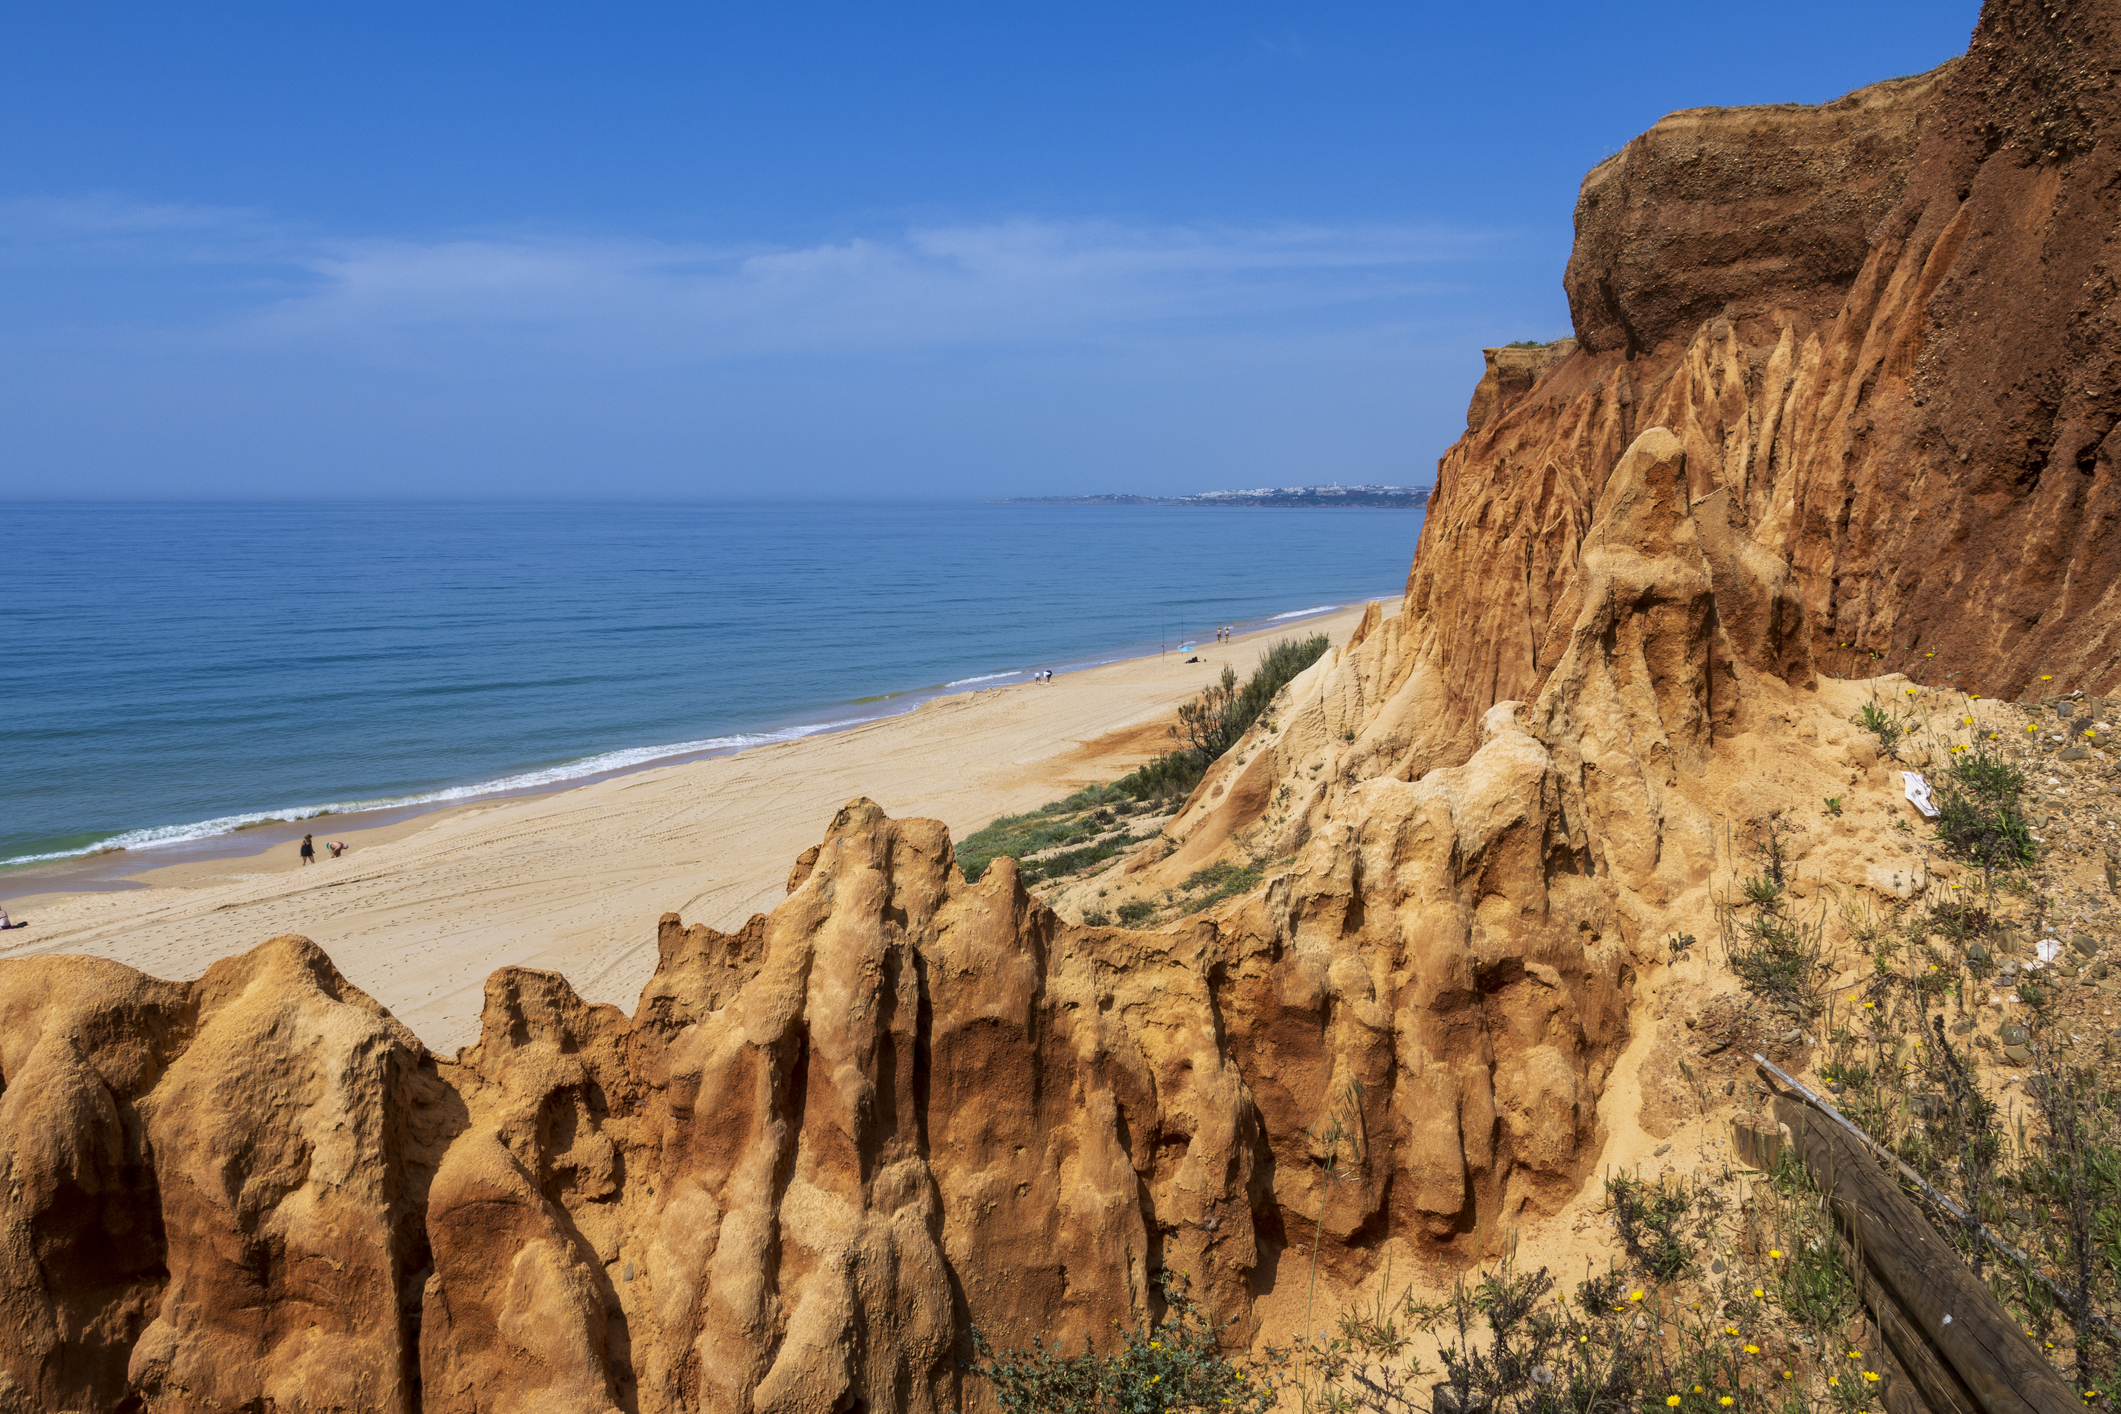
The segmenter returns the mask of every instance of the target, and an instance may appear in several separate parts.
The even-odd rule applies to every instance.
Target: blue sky
[[[1424,483],[1459,430],[1483,345],[1568,332],[1560,278],[1581,173],[1669,110],[1707,104],[1821,100],[1961,53],[1979,7],[1971,0],[1797,0],[1778,6],[1136,4],[1117,5],[13,5],[0,39],[0,497],[954,497],[1345,481]]]

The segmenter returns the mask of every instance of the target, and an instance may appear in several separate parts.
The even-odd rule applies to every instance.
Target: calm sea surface
[[[565,781],[656,759],[805,733],[904,709],[940,687],[962,690],[1157,649],[1212,630],[1400,592],[1422,520],[1419,512],[929,505],[299,506],[17,504],[6,508],[7,578],[0,596],[0,868],[77,855],[114,843],[135,850],[217,835],[261,817],[463,797]]]

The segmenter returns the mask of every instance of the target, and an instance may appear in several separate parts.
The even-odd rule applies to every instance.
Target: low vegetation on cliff
[[[1732,1023],[1702,1023],[1697,1058],[1676,1061],[1688,1108],[1705,1124],[1724,1115],[1739,1084],[1763,1101],[1768,1092],[1748,1078],[1752,1048],[1776,1036],[1843,1112],[1911,1180],[1901,1185],[2025,1334],[2093,1405],[2121,1394],[2121,1086],[2113,1083],[2115,977],[2086,921],[2102,919],[2121,890],[2109,804],[2121,774],[2096,751],[2121,703],[2065,698],[2008,707],[1916,686],[1895,707],[1859,712],[1855,721],[1899,767],[1931,770],[1940,814],[1925,826],[1896,815],[1892,833],[1912,857],[1915,888],[1881,906],[1798,872],[1806,826],[1780,810],[1728,828],[1719,949],[1673,943],[1669,966],[1710,985],[1721,971],[1753,999],[1730,1014],[1747,1043],[1734,1048]],[[1369,1298],[1322,1321],[1320,1334],[1245,1355],[1253,1390],[1278,1389],[1286,1407],[1350,1414],[1550,1414],[1615,1410],[1832,1414],[1920,1407],[1853,1274],[1867,1261],[1832,1218],[1818,1178],[1769,1125],[1749,1154],[1713,1138],[1693,1164],[1604,1177],[1604,1261],[1566,1291],[1552,1270],[1505,1259],[1464,1273],[1440,1301],[1382,1280]],[[1073,1377],[1146,1401],[1109,1407],[1182,1408],[1129,1381],[1129,1358],[1080,1356]],[[1212,897],[1246,885],[1252,871],[1224,864],[1187,878],[1185,890]],[[1843,828],[1845,797],[1824,798],[1821,829]],[[1728,1081],[1702,1061],[1736,1062]]]
[[[996,857],[1014,857],[1022,864],[1026,885],[1081,875],[1151,837],[1171,810],[1197,786],[1210,765],[1241,739],[1285,686],[1327,652],[1331,639],[1323,634],[1279,640],[1264,650],[1252,674],[1240,684],[1234,670],[1225,665],[1219,680],[1179,708],[1179,721],[1170,732],[1181,744],[1115,782],[1086,789],[1023,814],[999,818],[957,843],[955,855],[968,881],[977,881]],[[1219,875],[1212,886],[1219,888],[1229,881]],[[1257,887],[1256,873],[1246,888]]]

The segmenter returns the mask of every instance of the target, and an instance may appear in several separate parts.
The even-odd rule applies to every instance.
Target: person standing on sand
[[[313,837],[306,833],[301,842],[300,849],[301,864],[305,866],[314,863],[315,855]]]

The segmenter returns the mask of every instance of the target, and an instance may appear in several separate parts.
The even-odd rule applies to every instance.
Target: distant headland
[[[1419,509],[1426,505],[1431,488],[1376,485],[1330,485],[1319,486],[1218,490],[1188,496],[1168,497],[1125,494],[1009,498],[993,504],[1026,505],[1113,505],[1305,508],[1309,507]]]

